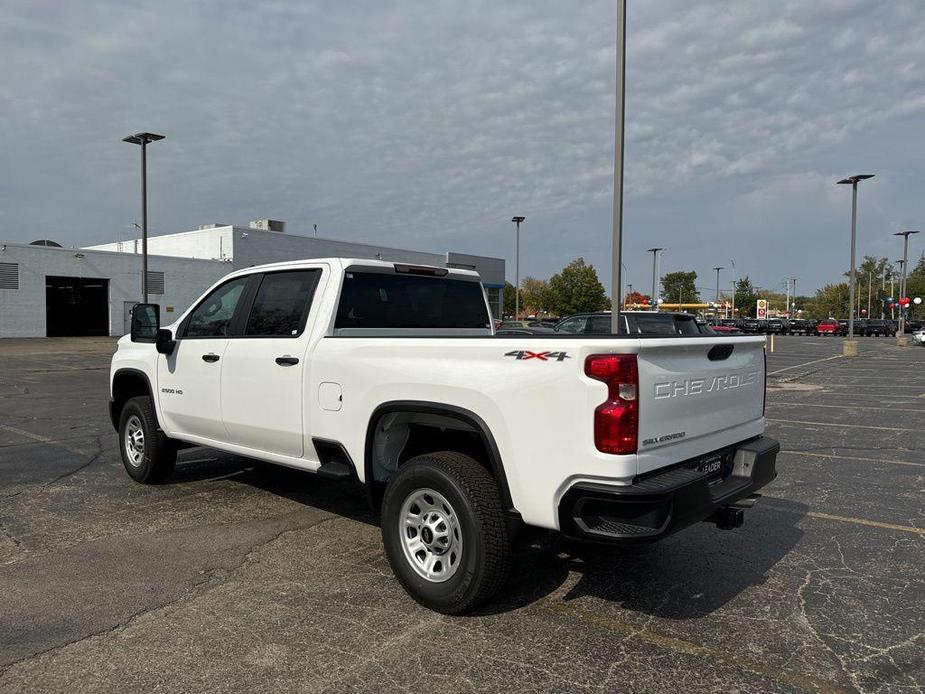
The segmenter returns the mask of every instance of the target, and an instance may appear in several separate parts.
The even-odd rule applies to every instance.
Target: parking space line
[[[836,355],[819,359],[778,369],[767,374],[769,376],[786,371],[818,363],[844,358],[843,355]]]
[[[799,420],[792,420],[772,418],[764,418],[769,422],[798,424],[805,425],[844,428],[853,428],[866,429],[895,432],[918,432],[919,430],[904,428],[852,424],[819,422]]]
[[[88,455],[91,453],[84,449],[72,447],[59,440],[56,440],[27,431],[6,425],[0,424],[0,429],[32,440],[36,442],[57,446],[71,452],[81,455]]]
[[[815,408],[827,408],[857,410],[870,410],[896,412],[912,412],[925,414],[925,408],[880,407],[861,405],[837,405],[792,401],[769,401],[768,405],[778,406],[778,405],[790,407],[797,406],[801,406]]]
[[[925,528],[919,528],[912,526],[905,526],[862,518],[842,516],[818,512],[811,511],[806,513],[807,516],[814,518],[855,524],[916,534],[925,537]]]
[[[721,649],[680,638],[658,633],[644,626],[636,626],[619,619],[577,608],[566,602],[549,600],[539,603],[542,607],[551,612],[617,633],[671,651],[684,654],[719,663],[785,684],[798,689],[829,694],[835,694],[845,691],[838,686],[792,670],[782,670],[766,664],[746,658],[733,649]]]
[[[838,454],[827,454],[789,450],[781,450],[780,453],[801,456],[824,458],[839,459],[899,465],[904,466],[925,467],[925,463],[874,458],[842,455]]]

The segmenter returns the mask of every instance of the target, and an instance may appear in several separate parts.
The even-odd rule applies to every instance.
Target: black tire
[[[471,457],[455,452],[438,452],[418,456],[404,463],[388,483],[383,499],[381,517],[382,534],[386,556],[394,573],[405,590],[419,603],[433,610],[446,614],[466,613],[488,601],[505,584],[511,565],[511,543],[497,482],[486,469]],[[453,510],[461,535],[461,548],[458,566],[453,574],[442,582],[434,582],[418,574],[405,550],[405,536],[420,531],[406,529],[402,513],[404,503],[423,490],[432,490],[443,496]]]
[[[122,409],[120,416],[119,433],[120,451],[123,464],[129,475],[137,482],[147,484],[162,483],[170,477],[174,470],[177,454],[177,449],[171,440],[160,430],[150,396],[138,396],[129,400]],[[138,448],[129,449],[127,431],[130,426],[135,427],[139,426],[143,435],[140,456]]]

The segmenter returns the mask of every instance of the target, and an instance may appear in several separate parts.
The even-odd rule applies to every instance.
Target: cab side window
[[[581,316],[569,319],[558,326],[557,331],[559,332],[571,334],[576,334],[584,332],[587,320],[587,316]]]
[[[258,290],[245,327],[244,336],[283,337],[295,337],[301,334],[304,329],[314,292],[321,274],[320,269],[268,273],[264,276]]]
[[[183,337],[228,337],[230,333],[230,326],[235,310],[245,291],[249,278],[245,276],[234,279],[218,287],[203,299],[190,315]]]
[[[589,334],[607,335],[611,333],[611,326],[612,320],[610,315],[602,315],[600,316],[592,316],[588,319],[588,323],[585,332]]]

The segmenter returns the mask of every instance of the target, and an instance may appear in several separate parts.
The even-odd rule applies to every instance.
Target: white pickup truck
[[[494,336],[490,312],[477,274],[463,270],[333,258],[273,264],[234,272],[215,284],[173,324],[161,329],[156,304],[138,304],[133,311],[131,335],[121,338],[111,366],[111,413],[126,470],[139,483],[163,482],[171,475],[179,446],[201,445],[364,485],[380,514],[385,553],[400,583],[420,603],[444,613],[462,613],[488,600],[503,583],[509,570],[512,537],[524,525],[559,531],[574,538],[611,543],[649,542],[706,519],[723,528],[738,527],[757,490],[775,478],[776,441],[764,437],[765,343],[762,337],[585,335]]]

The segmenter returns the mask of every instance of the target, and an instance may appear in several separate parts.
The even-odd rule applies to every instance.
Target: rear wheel
[[[121,456],[125,469],[132,478],[140,483],[153,484],[165,481],[173,472],[176,460],[176,448],[171,440],[160,430],[150,396],[138,396],[129,400],[123,408],[120,417],[119,435]]]
[[[413,598],[430,609],[447,614],[462,614],[488,601],[506,581],[511,559],[511,546],[497,483],[487,470],[471,457],[455,452],[439,452],[418,456],[402,465],[386,487],[382,508],[382,534],[386,556],[398,580]]]

